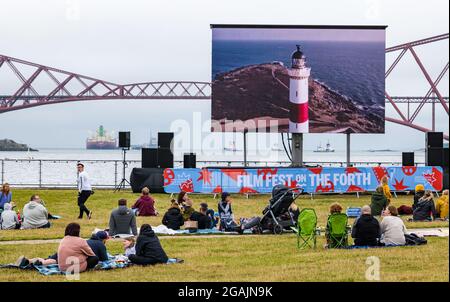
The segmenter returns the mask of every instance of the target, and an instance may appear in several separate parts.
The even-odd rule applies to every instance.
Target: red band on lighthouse
[[[308,102],[300,104],[292,103],[291,102],[289,117],[290,121],[294,123],[303,123],[308,121],[309,119],[309,115],[308,111],[309,109]]]

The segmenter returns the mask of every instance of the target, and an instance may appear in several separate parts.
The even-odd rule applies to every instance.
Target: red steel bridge
[[[207,82],[174,81],[168,82],[149,82],[126,84],[119,84],[51,67],[38,64],[0,54],[0,73],[2,68],[9,68],[17,78],[19,84],[9,93],[2,91],[4,85],[0,84],[0,113],[40,106],[66,102],[123,99],[204,99],[209,100],[211,96],[211,83]],[[388,82],[389,77],[408,52],[412,55],[421,72],[420,76],[424,77],[429,85],[427,93],[421,96],[391,96],[386,90],[385,94],[387,106],[392,106],[395,114],[391,116],[386,116],[387,121],[410,127],[423,132],[434,131],[436,122],[436,110],[444,110],[448,117],[449,111],[448,103],[450,99],[439,91],[438,85],[449,70],[448,56],[447,52],[438,54],[446,57],[447,62],[437,77],[433,79],[416,52],[416,47],[423,47],[428,44],[438,43],[449,39],[449,33],[410,42],[387,48],[386,53],[392,53],[396,55],[395,59],[386,71],[385,77]],[[420,112],[424,110],[425,105],[432,105],[431,127],[417,124],[416,119]],[[46,75],[52,86],[43,94],[38,79]],[[24,67],[29,71],[26,75],[19,67]],[[444,136],[446,140],[450,139],[447,132]]]

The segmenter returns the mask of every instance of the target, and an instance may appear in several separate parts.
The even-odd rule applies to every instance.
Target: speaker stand
[[[126,152],[130,149],[128,148],[122,148],[123,157],[122,166],[123,164],[122,175],[122,179],[120,183],[115,187],[114,192],[119,191],[126,189],[126,187],[127,185],[131,187],[131,186],[130,182],[126,179],[125,174],[126,176],[126,169],[128,165],[126,161]]]

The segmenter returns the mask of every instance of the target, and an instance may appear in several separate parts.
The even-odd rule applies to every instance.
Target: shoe
[[[24,267],[28,266],[30,262],[29,261],[26,257],[22,255],[23,256],[21,256],[16,260],[15,265],[15,266],[20,267]]]
[[[90,211],[88,215],[88,219],[90,220],[92,216],[92,211]]]

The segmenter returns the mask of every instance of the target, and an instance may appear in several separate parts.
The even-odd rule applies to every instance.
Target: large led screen
[[[272,131],[298,133],[385,133],[385,26],[254,26],[212,25],[212,131],[227,132],[261,129],[268,129]]]

